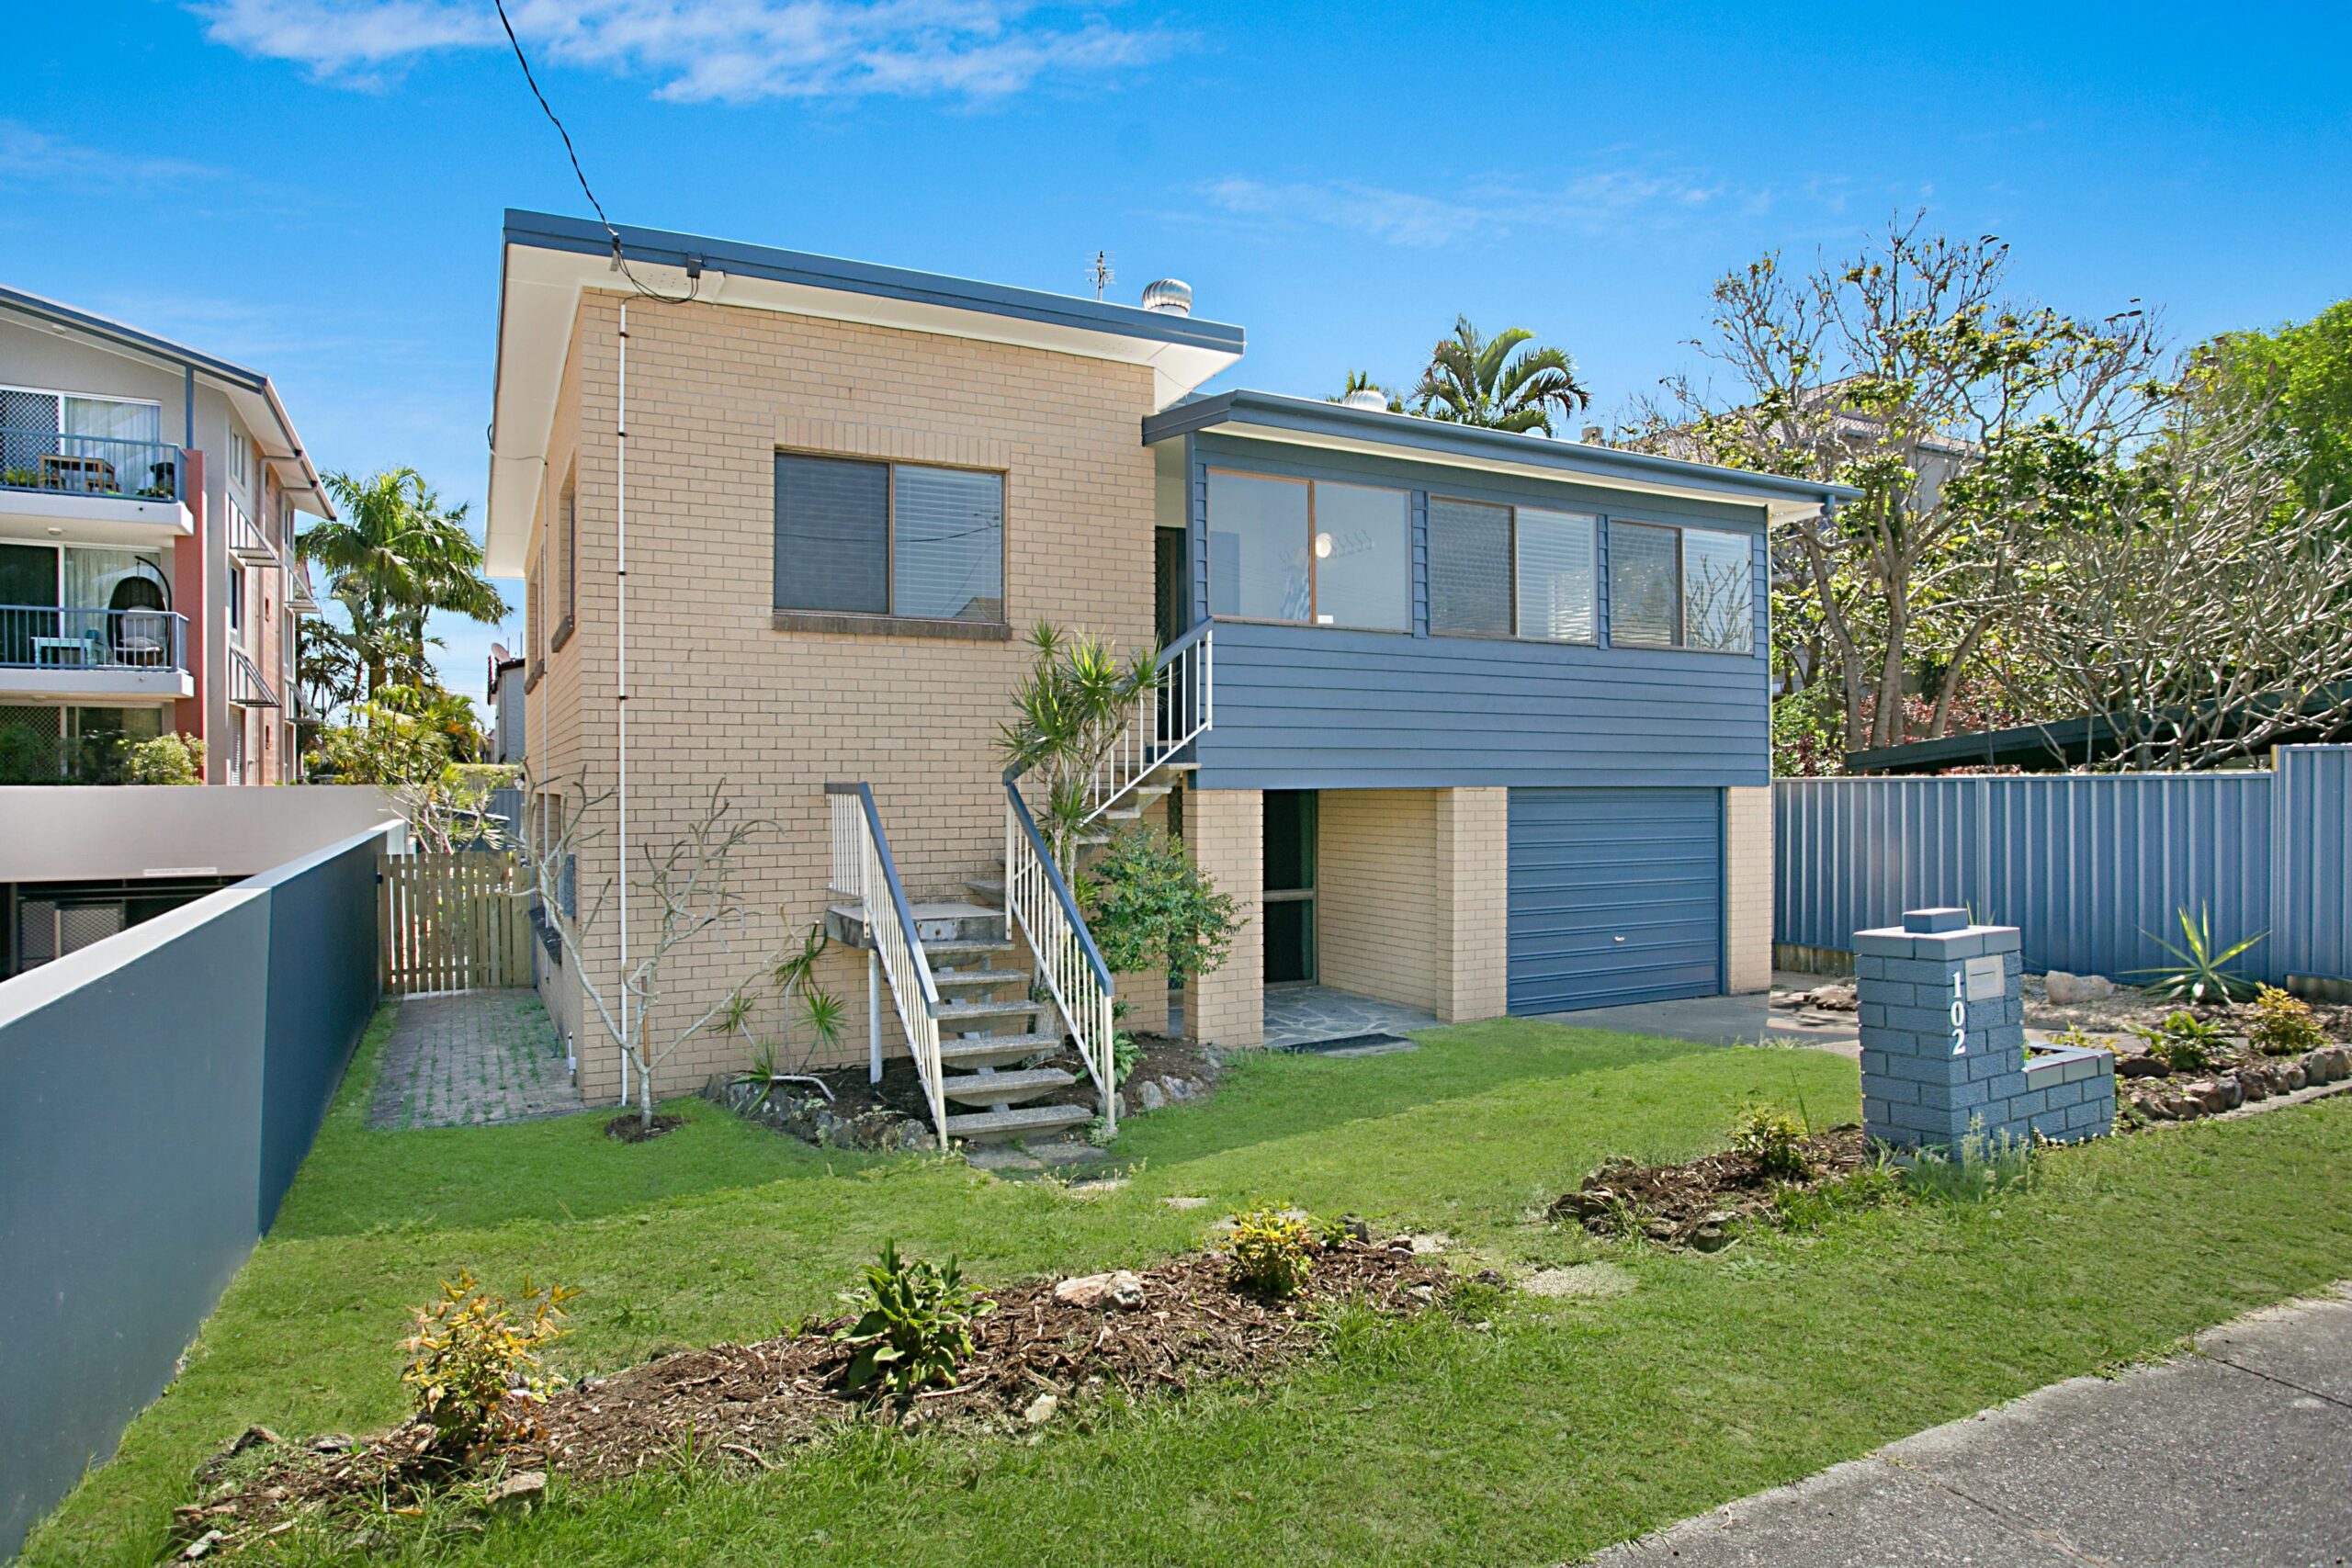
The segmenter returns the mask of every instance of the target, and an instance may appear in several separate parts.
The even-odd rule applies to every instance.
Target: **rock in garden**
[[[2259,1101],[2268,1098],[2270,1091],[2267,1075],[2256,1069],[2243,1069],[2233,1076],[2244,1101]]]
[[[1023,1419],[1028,1425],[1036,1426],[1042,1425],[1052,1417],[1057,1408],[1058,1401],[1055,1393],[1044,1393],[1037,1395],[1023,1410]]]
[[[2117,1072],[2127,1078],[2157,1077],[2165,1076],[2167,1072],[2166,1064],[2145,1053],[2120,1057],[2116,1065]]]
[[[249,1426],[232,1443],[227,1451],[231,1455],[242,1454],[257,1446],[278,1444],[281,1440],[277,1434],[264,1425]]]
[[[1342,1224],[1350,1238],[1360,1243],[1369,1243],[1371,1239],[1368,1223],[1363,1216],[1351,1213],[1343,1216]]]
[[[1705,1253],[1719,1251],[1734,1239],[1731,1224],[1735,1216],[1728,1212],[1715,1211],[1704,1215],[1689,1237],[1689,1245],[1695,1250]]]
[[[210,1555],[216,1548],[225,1544],[229,1539],[225,1533],[218,1529],[211,1529],[190,1543],[180,1554],[184,1561],[199,1561]]]
[[[514,1472],[503,1478],[491,1489],[487,1500],[492,1508],[526,1511],[531,1505],[543,1499],[548,1483],[545,1470],[526,1470]]]
[[[2063,971],[2052,970],[2047,975],[2047,998],[2053,1005],[2070,1005],[2101,1000],[2113,997],[2117,988],[2108,977],[2095,975],[2078,976]]]
[[[2293,1092],[2303,1089],[2308,1084],[2307,1069],[2299,1062],[2285,1064],[2275,1069],[2277,1078],[2283,1091]]]
[[[1069,1279],[1058,1282],[1054,1289],[1057,1301],[1088,1309],[1108,1306],[1127,1309],[1140,1306],[1145,1299],[1145,1286],[1140,1277],[1128,1269]]]
[[[327,1434],[313,1438],[307,1446],[313,1451],[323,1454],[336,1454],[350,1450],[354,1446],[353,1440],[349,1436],[342,1434]]]
[[[2194,1120],[2206,1113],[2206,1108],[2201,1100],[2190,1094],[2182,1093],[2165,1096],[2162,1101],[2165,1115],[2173,1120]]]
[[[2217,1113],[2232,1109],[2236,1102],[2232,1092],[2234,1087],[2217,1080],[2201,1080],[2187,1086],[2184,1093],[2199,1101],[2205,1111],[2211,1113]]]
[[[2352,1077],[2352,1052],[2341,1046],[2332,1046],[2312,1052],[2305,1058],[2307,1076],[2310,1081],[2314,1083],[2340,1081]]]
[[[1164,1109],[1168,1103],[1167,1096],[1159,1084],[1152,1080],[1144,1080],[1137,1088],[1137,1107],[1140,1111],[1148,1112]]]
[[[1193,1088],[1187,1081],[1179,1077],[1171,1076],[1160,1081],[1163,1089],[1170,1101],[1183,1101],[1193,1098]]]

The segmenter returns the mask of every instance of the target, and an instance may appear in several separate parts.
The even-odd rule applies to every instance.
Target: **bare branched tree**
[[[1894,222],[1858,256],[1791,274],[1773,254],[1722,278],[1714,288],[1713,339],[1692,345],[1730,372],[1727,396],[1679,377],[1634,408],[1626,445],[1680,457],[1860,486],[1863,498],[1776,541],[1775,663],[1791,689],[1825,678],[1838,682],[1849,750],[1905,739],[1903,699],[1913,685],[1932,695],[1929,735],[1942,735],[1965,682],[1977,680],[2018,561],[2043,528],[2064,524],[2077,504],[2070,485],[2145,434],[2161,405],[2159,328],[2136,307],[2086,321],[2007,293],[2008,246],[1992,235],[1962,242],[1926,232],[1918,217]]]
[[[2005,635],[2015,665],[2075,712],[2094,716],[2113,734],[2118,754],[2095,765],[2131,771],[2203,769],[2261,753],[2273,744],[2352,725],[2352,501],[2313,503],[2297,495],[2291,455],[2281,450],[2267,400],[2192,376],[2176,403],[2165,437],[2114,481],[2112,504],[2104,521],[2052,534],[2004,606]]]
[[[783,962],[782,948],[767,950],[755,959],[746,977],[657,1047],[648,1024],[661,998],[663,968],[673,955],[708,938],[722,947],[748,925],[748,913],[732,890],[744,849],[760,832],[778,826],[765,819],[738,817],[721,779],[714,783],[703,811],[667,846],[641,845],[645,863],[630,889],[660,912],[652,942],[630,956],[616,983],[599,982],[582,950],[582,941],[596,926],[619,889],[609,878],[583,914],[579,912],[572,872],[580,848],[605,837],[601,808],[616,797],[613,789],[591,792],[583,782],[526,795],[533,851],[526,849],[533,886],[600,1024],[624,1059],[623,1104],[634,1089],[642,1126],[652,1125],[655,1073],[684,1043],[716,1021],[727,1020],[743,989]]]

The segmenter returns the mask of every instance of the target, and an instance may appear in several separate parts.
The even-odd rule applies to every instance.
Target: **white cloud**
[[[1014,93],[1046,76],[1097,75],[1148,62],[1170,52],[1182,40],[1159,28],[1124,28],[1022,0],[509,0],[508,14],[533,60],[657,80],[656,96],[673,100],[741,102],[772,97],[835,97],[877,94],[989,98]],[[210,39],[253,55],[299,62],[317,80],[363,88],[380,85],[418,57],[437,51],[506,47],[503,32],[488,0],[195,0]]]
[[[94,188],[114,190],[215,178],[218,171],[178,159],[117,153],[72,142],[14,120],[0,120],[0,182],[17,185],[67,184],[84,190]]]
[[[1281,183],[1231,175],[1197,187],[1211,209],[1230,218],[1274,226],[1318,226],[1343,229],[1398,245],[1428,246],[1493,238],[1527,229],[1590,232],[1615,231],[1634,222],[1667,226],[1724,209],[1758,213],[1775,199],[1770,190],[1736,191],[1724,179],[1629,167],[1594,172],[1553,184],[1489,177],[1469,180],[1458,191],[1434,196],[1343,180]]]

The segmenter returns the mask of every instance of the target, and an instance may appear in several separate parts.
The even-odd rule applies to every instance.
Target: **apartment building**
[[[1040,1100],[1084,1077],[1106,1087],[1113,1029],[1166,1029],[1246,1048],[1301,990],[1369,1000],[1439,1021],[1760,988],[1769,984],[1770,898],[1766,533],[1852,495],[1845,489],[1254,390],[1200,391],[1242,359],[1242,329],[1194,316],[1182,284],[1156,283],[1131,307],[711,239],[511,211],[505,225],[487,543],[490,570],[528,582],[525,660],[535,787],[589,786],[595,836],[576,839],[559,920],[580,921],[621,873],[620,786],[634,859],[684,829],[719,779],[741,812],[768,820],[739,889],[762,926],[667,972],[653,1032],[676,1031],[743,980],[746,951],[821,919],[836,939],[827,979],[873,1021],[842,1055],[911,1055],[944,1135],[1036,1137],[1094,1113]],[[1164,976],[1109,975],[996,742],[1040,619],[1159,653],[1157,676],[1090,791],[1090,840],[1146,820],[1177,830],[1247,920],[1231,961],[1171,999]],[[593,1097],[619,1088],[619,1060],[590,1021],[577,971],[615,995],[620,939],[611,909],[578,930],[578,963],[552,948],[543,987]],[[708,1031],[673,1057],[660,1087],[681,1090],[741,1063],[742,1043]],[[629,935],[641,954],[656,917],[639,898]]]
[[[277,389],[265,375],[123,323],[11,288],[0,288],[0,784],[117,782],[124,743],[177,731],[205,740],[207,783],[265,785],[298,776],[294,664],[298,617],[316,608],[291,553],[299,515],[331,516],[333,511]]]

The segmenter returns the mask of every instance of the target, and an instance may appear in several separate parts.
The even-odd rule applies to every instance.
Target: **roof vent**
[[[1387,412],[1387,395],[1376,388],[1363,388],[1348,392],[1343,399],[1344,405],[1350,408],[1375,412]]]
[[[1142,292],[1141,305],[1144,310],[1187,317],[1192,313],[1193,291],[1189,284],[1171,278],[1157,280],[1148,285]]]

